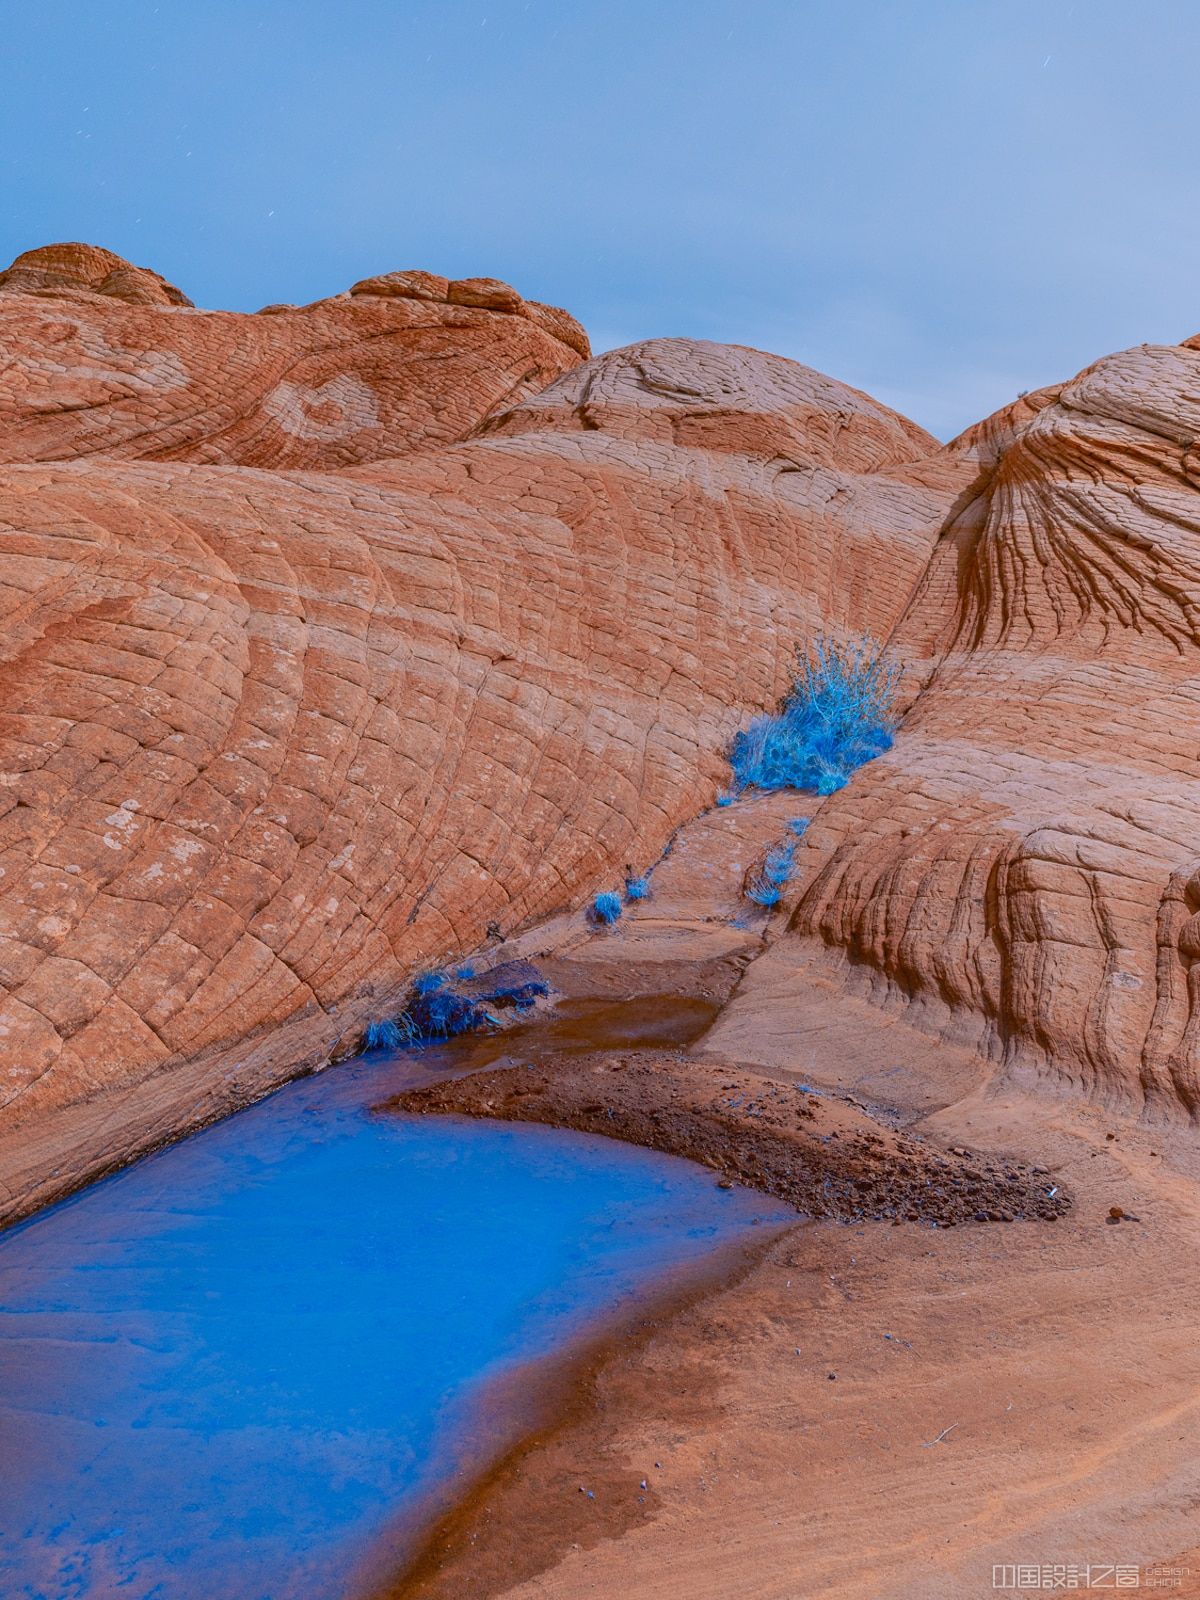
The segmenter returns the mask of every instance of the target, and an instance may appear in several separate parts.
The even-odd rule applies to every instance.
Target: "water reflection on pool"
[[[344,1593],[372,1542],[458,1468],[489,1378],[565,1343],[668,1269],[696,1260],[779,1206],[744,1192],[719,1192],[710,1174],[683,1162],[605,1140],[530,1126],[372,1115],[370,1103],[427,1073],[427,1066],[365,1061],[302,1083],[97,1185],[0,1239],[0,1595],[42,1600],[124,1595],[133,1600],[314,1600]]]

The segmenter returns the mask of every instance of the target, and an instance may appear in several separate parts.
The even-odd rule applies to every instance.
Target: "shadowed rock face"
[[[395,273],[357,283],[349,293],[302,308],[277,306],[255,316],[195,310],[183,295],[159,277],[92,246],[62,245],[28,252],[0,277],[0,340],[6,359],[0,374],[0,462],[48,461],[96,455],[264,467],[327,469],[463,438],[487,416],[538,390],[590,353],[583,329],[565,312],[529,301],[494,279],[450,283],[429,273]]]
[[[980,463],[979,491],[948,527],[894,638],[925,681],[893,750],[824,806],[807,842],[812,865],[791,927],[843,948],[940,1020],[950,1013],[1015,1065],[1105,1096],[1166,1111],[1198,1108],[1200,1058],[1200,654],[1200,351],[1195,340],[1181,347],[1142,347],[1103,359],[1071,382],[1020,402],[949,447],[949,454]]]
[[[535,340],[561,371],[578,355],[527,315],[495,307],[501,286],[398,273],[303,312],[247,317],[113,303],[86,290],[64,299],[0,292],[0,312],[26,330],[6,447],[65,459],[0,468],[2,534],[0,913],[5,1118],[12,1125],[318,1007],[352,1023],[422,963],[475,946],[493,920],[506,928],[577,901],[630,862],[646,863],[727,776],[721,753],[740,720],[772,702],[788,678],[793,640],[819,626],[891,628],[953,503],[978,471],[867,397],[774,356],[686,341],[660,341],[601,358],[491,423],[482,437],[429,450],[426,372],[467,375],[450,438],[488,411],[470,378],[513,339]],[[302,438],[263,423],[264,352],[289,339],[294,384],[304,336],[341,372],[390,396],[385,449]],[[98,424],[30,404],[29,371],[44,360],[68,390],[137,346],[140,366]],[[239,421],[184,433],[203,405],[200,370]],[[347,472],[197,465],[206,456],[292,467],[392,454]],[[406,365],[414,328],[445,361]]]

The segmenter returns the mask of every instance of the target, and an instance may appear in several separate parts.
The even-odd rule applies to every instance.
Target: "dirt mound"
[[[1055,1220],[1070,1204],[1063,1190],[1045,1175],[993,1158],[940,1149],[881,1125],[849,1103],[743,1070],[647,1053],[558,1055],[538,1051],[536,1063],[509,1066],[410,1091],[391,1100],[384,1109],[429,1114],[463,1114],[492,1119],[536,1122],[614,1137],[692,1159],[713,1168],[725,1183],[739,1182],[784,1201],[808,1217],[856,1221],[931,1222],[943,1228],[970,1221]]]

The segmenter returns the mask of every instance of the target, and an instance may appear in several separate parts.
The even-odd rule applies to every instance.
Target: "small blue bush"
[[[736,795],[730,791],[723,791],[716,796],[716,805],[720,807],[726,807],[732,805],[736,799]]]
[[[768,884],[778,887],[787,883],[791,876],[794,866],[794,845],[790,843],[781,843],[772,847],[765,858],[762,875]]]
[[[637,902],[649,898],[650,893],[649,880],[644,876],[626,879],[625,894],[627,902]]]
[[[478,1002],[443,986],[433,990],[415,994],[406,1015],[411,1022],[418,1038],[423,1041],[440,1038],[448,1038],[472,1030],[485,1020],[483,1009]]]
[[[422,973],[414,981],[407,1009],[395,1017],[370,1022],[365,1031],[363,1050],[419,1048],[486,1027],[500,1026],[500,1020],[489,1007],[527,1010],[550,991],[531,962],[508,962],[477,977],[473,966],[461,966],[450,976],[440,973]]]
[[[409,1012],[405,1011],[392,1018],[380,1019],[368,1023],[365,1033],[363,1050],[380,1048],[392,1050],[411,1047],[423,1042]]]
[[[810,824],[810,819],[805,817],[799,817],[789,821],[788,826],[789,830],[794,834],[798,836],[803,836],[807,831]]]
[[[623,913],[620,897],[614,892],[606,891],[596,895],[591,908],[591,915],[593,920],[607,926],[615,923]]]
[[[798,673],[777,715],[760,717],[734,739],[729,755],[736,784],[770,790],[787,788],[808,789],[825,796],[844,786],[853,770],[890,749],[896,722],[894,705],[900,670],[877,642],[865,637],[843,641],[820,635],[809,652],[797,651]]]
[[[795,867],[795,839],[784,839],[771,846],[765,856],[761,867],[752,877],[744,889],[745,897],[757,905],[768,908],[776,906],[781,901],[781,890],[790,880]]]
[[[399,1049],[404,1042],[400,1027],[392,1019],[378,1019],[367,1023],[363,1047],[366,1050],[381,1049]]]

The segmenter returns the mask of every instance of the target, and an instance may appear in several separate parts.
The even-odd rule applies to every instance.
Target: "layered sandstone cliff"
[[[922,685],[893,750],[822,807],[810,837],[809,864],[792,929],[839,948],[939,1025],[966,1031],[1019,1071],[1159,1112],[1196,1111],[1200,1100],[1200,846],[1200,348],[1196,339],[1180,347],[1145,346],[1103,359],[1068,383],[1023,400],[950,446],[947,453],[979,467],[976,493],[949,523],[894,640]]]
[[[732,347],[660,340],[577,366],[580,343],[564,313],[531,316],[488,280],[459,286],[399,273],[303,311],[248,317],[124,300],[86,285],[0,283],[0,314],[12,352],[0,435],[1,471],[0,972],[4,1118],[11,1127],[306,1013],[364,1014],[418,966],[575,901],[630,862],[645,864],[724,779],[723,748],[744,716],[769,704],[786,681],[793,640],[823,626],[890,629],[924,567],[947,512],[977,472],[883,406],[791,362]],[[283,425],[269,400],[284,383],[311,391],[326,434]]]

